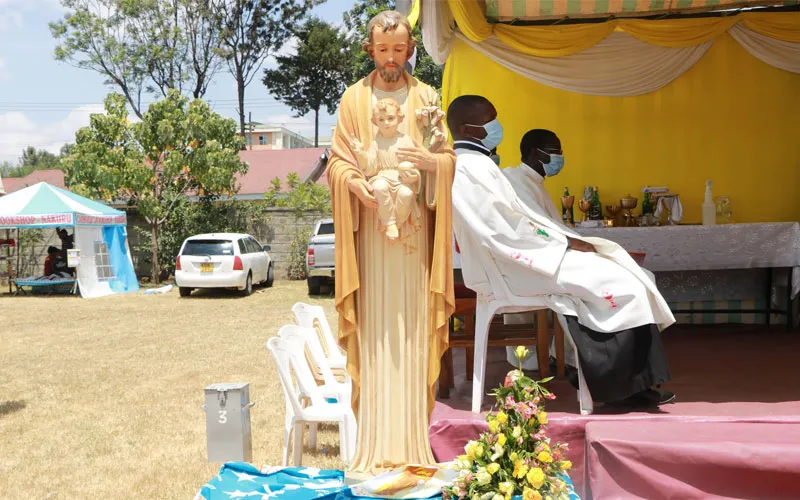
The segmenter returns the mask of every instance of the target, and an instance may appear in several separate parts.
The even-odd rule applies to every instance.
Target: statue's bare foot
[[[386,230],[386,236],[391,240],[393,240],[399,237],[399,232],[397,227],[395,223],[391,223],[387,225]]]

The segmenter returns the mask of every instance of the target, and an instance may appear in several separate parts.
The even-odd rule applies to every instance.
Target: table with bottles
[[[658,286],[668,301],[716,301],[758,297],[766,297],[771,313],[787,315],[787,326],[793,325],[792,302],[800,293],[800,222],[779,222],[774,223],[726,224],[705,226],[701,225],[675,225],[648,227],[574,228],[582,236],[600,237],[616,242],[628,251],[647,253],[643,266],[655,273]],[[776,308],[776,296],[784,293],[786,308]],[[767,313],[767,309],[747,312]],[[766,314],[768,322],[771,314]]]

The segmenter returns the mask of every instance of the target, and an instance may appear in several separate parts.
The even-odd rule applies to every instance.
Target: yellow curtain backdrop
[[[705,179],[713,179],[715,196],[730,196],[735,222],[794,221],[800,219],[800,149],[797,142],[796,124],[800,111],[800,76],[768,65],[749,55],[729,34],[721,34],[697,65],[659,91],[635,97],[600,97],[567,92],[531,81],[493,62],[457,39],[445,67],[443,94],[445,106],[458,94],[483,94],[495,104],[506,133],[499,149],[502,167],[520,163],[519,143],[523,133],[532,128],[547,128],[557,132],[564,144],[566,164],[561,174],[545,183],[552,197],[558,201],[565,185],[578,196],[586,185],[598,185],[603,205],[615,204],[629,192],[641,200],[643,186],[665,186],[682,197],[685,222],[700,222]]]
[[[472,41],[480,42],[494,35],[510,47],[522,53],[542,57],[559,57],[576,53],[593,46],[615,30],[625,31],[645,42],[667,47],[686,47],[701,44],[720,36],[738,22],[743,22],[747,28],[769,37],[784,41],[796,43],[800,42],[800,12],[755,13],[749,12],[727,17],[715,17],[659,20],[621,19],[600,23],[542,26],[517,26],[488,23],[478,2],[472,1],[449,0],[448,4],[459,30]]]

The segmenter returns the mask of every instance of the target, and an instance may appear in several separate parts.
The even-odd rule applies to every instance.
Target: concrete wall
[[[250,221],[248,232],[263,244],[272,246],[270,254],[275,264],[275,279],[287,279],[287,270],[292,236],[297,229],[311,230],[315,221],[329,216],[316,213],[307,213],[298,218],[293,212],[285,209],[268,209],[263,221]],[[61,247],[61,243],[54,229],[41,229],[41,241],[35,244],[23,245],[20,249],[20,271],[17,276],[42,276],[48,246]],[[151,265],[146,260],[150,253],[137,251],[136,247],[140,245],[141,236],[134,226],[150,230],[143,216],[128,214],[128,237],[137,277],[150,276]],[[0,261],[4,271],[0,273],[0,283],[4,283],[6,261]],[[9,235],[16,239],[16,230],[12,230]],[[5,231],[0,229],[0,237],[5,238]],[[1,250],[5,257],[5,247]]]

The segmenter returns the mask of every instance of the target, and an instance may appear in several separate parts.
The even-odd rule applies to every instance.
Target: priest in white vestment
[[[502,139],[502,128],[499,124],[496,111],[489,101],[479,96],[462,96],[455,99],[448,110],[448,122],[457,156],[453,193],[453,227],[461,252],[463,281],[481,297],[492,297],[514,303],[522,298],[535,296],[556,313],[564,316],[571,336],[577,347],[580,364],[594,401],[638,406],[663,404],[674,400],[674,394],[651,389],[671,378],[659,332],[674,322],[674,317],[651,279],[619,245],[599,238],[584,238],[549,217],[545,212],[522,201],[509,181],[490,158],[489,153]]]
[[[579,236],[563,224],[563,214],[556,206],[545,187],[545,180],[557,176],[565,166],[565,159],[560,139],[554,132],[544,129],[534,129],[527,132],[520,142],[521,163],[514,167],[506,167],[501,170],[510,182],[520,200],[531,209],[540,212],[571,235]],[[530,370],[538,370],[537,346],[528,346],[530,354],[523,362],[523,368]],[[514,315],[506,315],[508,323],[531,323],[533,313],[521,313]],[[565,358],[567,366],[576,366],[573,351],[567,349]],[[516,366],[517,362],[513,347],[509,347],[506,352],[509,363]],[[655,278],[650,271],[642,269],[650,280],[655,282]],[[565,331],[567,332],[563,315],[557,315]],[[550,351],[551,357],[555,357],[555,344],[551,343]],[[571,381],[577,385],[577,375],[571,372]],[[624,269],[620,268],[619,273],[625,273]],[[611,241],[608,245],[614,245]]]

